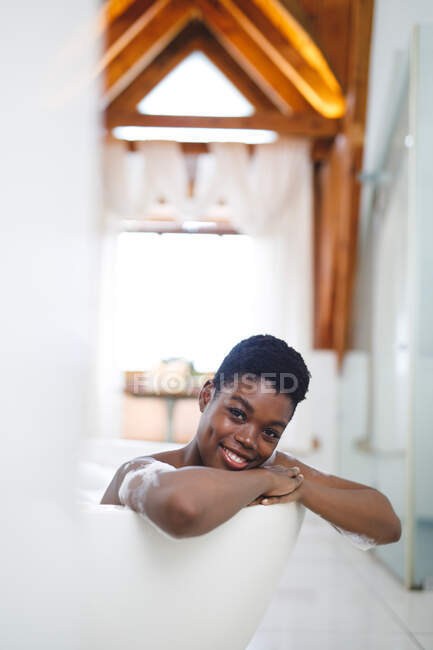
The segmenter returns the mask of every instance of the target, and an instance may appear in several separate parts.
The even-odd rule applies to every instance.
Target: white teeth
[[[226,448],[224,447],[225,450],[227,455],[234,461],[240,464],[241,463],[245,463],[246,461],[246,459],[240,457],[235,454]]]

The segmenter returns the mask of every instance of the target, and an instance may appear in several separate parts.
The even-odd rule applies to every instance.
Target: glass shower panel
[[[384,154],[381,167],[377,174],[369,226],[369,237],[360,255],[368,253],[372,269],[368,269],[371,300],[371,313],[365,308],[361,310],[370,330],[371,350],[358,350],[349,352],[346,357],[341,380],[340,409],[339,417],[341,437],[339,467],[342,475],[378,489],[388,496],[403,524],[403,536],[397,544],[376,547],[375,552],[403,582],[405,574],[408,522],[408,439],[410,394],[408,390],[409,376],[409,325],[408,282],[409,158],[408,77],[407,66],[400,79],[394,81],[400,89],[388,112],[395,117],[389,120],[389,130],[384,129]]]
[[[413,449],[410,466],[410,477],[412,485],[411,502],[413,509],[413,529],[410,538],[408,575],[412,586],[433,589],[433,364],[433,163],[432,159],[433,141],[433,25],[416,27],[414,35],[411,71],[411,129],[414,139],[411,157],[412,174],[411,179],[410,242],[410,280],[412,284],[411,309],[413,313],[412,345],[413,349],[413,382],[411,424],[411,445]]]
[[[390,101],[389,114],[395,113],[396,120],[390,119],[390,137],[386,135],[386,123],[383,130],[386,153],[375,179],[374,199],[368,224],[369,239],[366,246],[371,264],[369,287],[371,294],[371,315],[366,309],[361,315],[370,326],[371,346],[369,350],[352,351],[347,356],[341,381],[340,444],[340,470],[343,475],[375,487],[388,496],[403,524],[402,538],[398,543],[376,547],[374,552],[408,587],[433,589],[433,159],[433,26],[416,26],[412,41],[409,70],[398,101]]]
[[[371,451],[375,475],[375,486],[389,496],[403,524],[403,535],[399,543],[377,548],[375,552],[410,588],[433,588],[433,270],[433,166],[432,162],[433,140],[433,26],[416,26],[412,42],[408,92],[404,93],[400,117],[391,139],[384,171],[389,181],[377,193],[376,207],[386,206],[377,232],[376,267],[374,293],[376,299],[372,318],[371,395]]]
[[[400,542],[390,545],[377,547],[375,552],[401,580],[405,579],[407,536],[410,520],[408,509],[408,438],[410,395],[408,390],[410,365],[409,360],[409,333],[410,327],[408,271],[409,193],[409,148],[410,142],[407,75],[398,104],[395,122],[381,174],[382,181],[376,189],[373,213],[375,241],[374,269],[372,291],[372,300],[369,423],[368,442],[365,449],[374,468],[374,486],[388,496],[403,524],[403,533]]]

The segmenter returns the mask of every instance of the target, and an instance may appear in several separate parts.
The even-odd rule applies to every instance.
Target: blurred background
[[[74,479],[82,441],[144,441],[182,444],[194,437],[199,417],[197,393],[235,343],[255,333],[273,333],[301,352],[312,373],[311,391],[284,434],[281,446],[317,468],[374,486],[389,497],[404,525],[401,542],[374,550],[375,557],[408,589],[431,590],[433,585],[433,297],[432,293],[433,119],[433,6],[429,0],[253,0],[109,0],[15,4],[1,9],[3,102],[1,282],[2,287],[1,366],[3,452],[0,461],[6,527],[2,542],[6,591],[5,628],[10,648],[26,647],[29,629],[41,643],[32,647],[80,647],[79,624],[83,606],[74,600],[85,552],[74,519]],[[70,618],[51,617],[53,592],[69,607]],[[403,647],[433,647],[433,629],[426,629],[422,643]],[[36,600],[27,583],[40,583],[41,570],[47,579]],[[17,632],[14,620],[27,610],[26,627]],[[65,564],[64,549],[77,549]]]

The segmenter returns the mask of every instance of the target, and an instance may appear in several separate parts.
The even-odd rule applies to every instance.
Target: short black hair
[[[295,408],[300,401],[304,400],[309,386],[311,375],[301,355],[284,341],[269,334],[255,335],[241,341],[235,345],[224,359],[214,376],[213,381],[217,394],[226,386],[230,386],[237,380],[246,375],[262,378],[271,383],[275,391],[287,394],[291,399]]]

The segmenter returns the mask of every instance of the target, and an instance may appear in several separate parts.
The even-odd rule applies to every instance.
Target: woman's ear
[[[211,399],[214,393],[214,385],[212,380],[207,380],[203,386],[200,392],[199,399],[199,407],[201,412],[203,412],[206,406]]]

